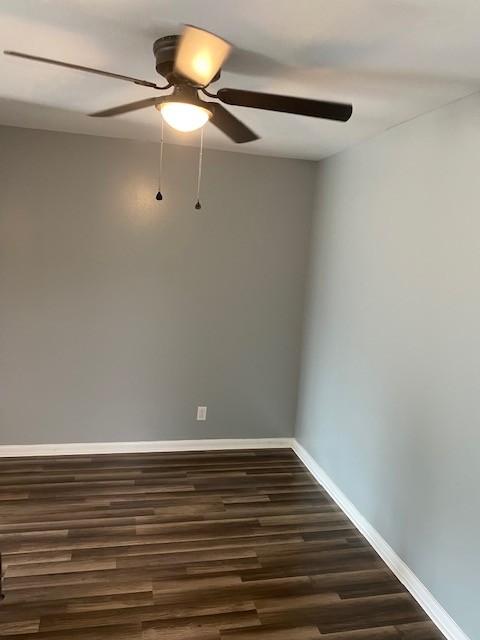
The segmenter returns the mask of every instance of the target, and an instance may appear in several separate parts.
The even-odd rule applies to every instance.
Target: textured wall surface
[[[203,210],[194,211],[198,149],[172,146],[165,149],[164,202],[155,201],[159,146],[154,144],[0,127],[0,442],[4,444],[147,440],[213,437],[267,437],[291,435],[294,426],[307,249],[316,169],[312,163],[206,150],[204,155]],[[196,405],[208,405],[207,422],[195,421]]]
[[[320,163],[298,419],[296,436],[343,491],[417,575],[471,638],[480,638],[478,599],[480,501],[477,493],[480,482],[480,205],[480,99],[477,95],[427,115]]]

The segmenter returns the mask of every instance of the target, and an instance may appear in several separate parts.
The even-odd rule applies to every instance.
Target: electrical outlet
[[[207,412],[207,407],[205,406],[198,406],[197,409],[197,421],[204,421],[206,420]]]

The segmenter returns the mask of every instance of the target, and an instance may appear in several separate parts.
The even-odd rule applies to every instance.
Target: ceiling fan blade
[[[218,91],[217,96],[221,101],[227,104],[295,114],[313,117],[322,118],[345,122],[352,116],[352,104],[323,101],[294,97],[240,90],[236,89],[223,88]]]
[[[152,82],[106,71],[56,60],[47,58],[9,50],[5,50],[3,54],[29,60],[39,62],[50,64],[66,68],[82,71],[107,77],[131,82],[138,85],[158,89],[164,89],[169,88],[170,85],[160,86]]]
[[[259,136],[256,134],[221,105],[217,103],[208,102],[209,107],[211,107],[213,111],[213,115],[210,122],[224,133],[236,143],[245,143],[260,139]]]
[[[190,25],[186,25],[182,33],[177,47],[175,63],[175,71],[181,75],[201,86],[207,86],[219,70],[231,51],[231,45],[221,38],[212,33]]]
[[[160,97],[154,97],[122,105],[109,109],[96,112],[88,115],[94,117],[109,117],[123,114],[153,106],[160,104],[164,99]]]

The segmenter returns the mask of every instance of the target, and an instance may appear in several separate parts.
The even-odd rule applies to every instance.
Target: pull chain
[[[199,162],[198,166],[197,187],[197,191],[195,209],[200,211],[201,207],[201,204],[199,200],[202,171],[203,147],[204,134],[204,130],[202,126],[201,132],[200,143]]]
[[[162,170],[163,157],[164,137],[164,122],[162,116],[161,121],[161,134],[160,151],[159,170],[158,187],[158,191],[156,195],[156,200],[159,201],[163,200],[163,196],[161,192]]]

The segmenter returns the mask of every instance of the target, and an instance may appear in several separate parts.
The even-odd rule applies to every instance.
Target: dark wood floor
[[[0,606],[0,635],[23,640],[184,640],[436,640],[443,638],[416,603],[289,449],[253,451],[79,456],[0,460],[0,547],[4,561],[6,598]]]

